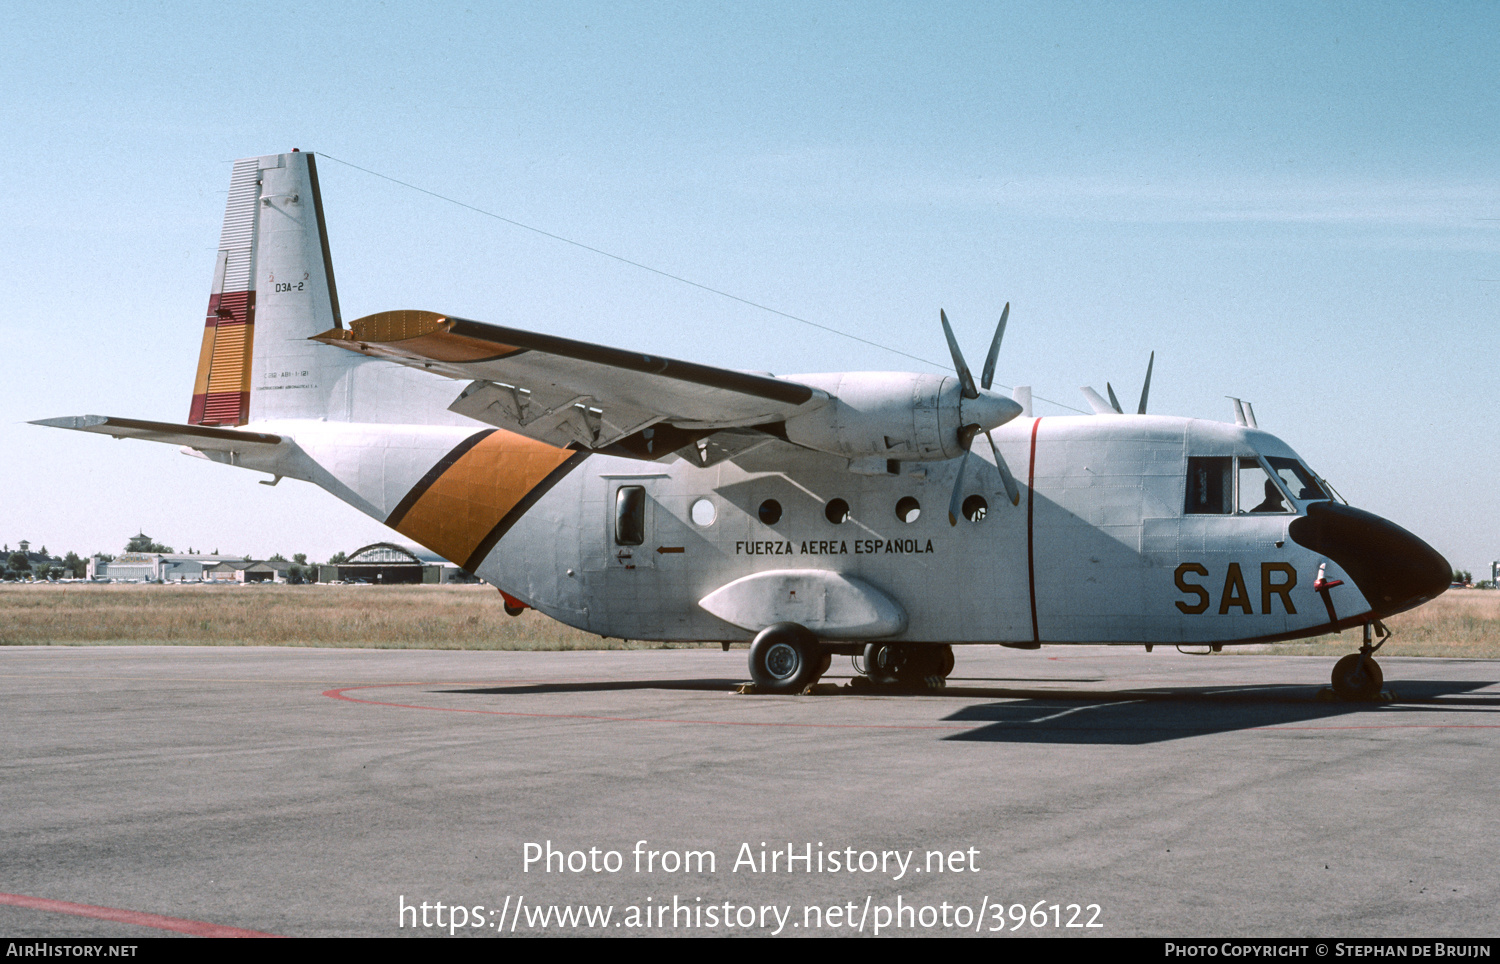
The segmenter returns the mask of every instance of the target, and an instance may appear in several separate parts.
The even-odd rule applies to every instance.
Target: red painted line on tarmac
[[[1284,731],[1289,730],[1351,730],[1416,729],[1500,729],[1500,724],[1442,724],[1379,724],[1336,726],[1281,726],[1248,728],[1256,730]]]
[[[388,684],[371,684],[341,687],[324,691],[323,696],[354,703],[407,709],[527,718],[562,719],[614,722],[681,724],[725,726],[824,729],[964,730],[972,729],[972,724],[870,724],[802,723],[625,717],[596,715],[506,711],[452,707],[437,707],[362,699],[346,695],[349,691],[385,688],[393,686],[475,686],[496,684],[479,682],[457,683],[436,683],[408,682]]]
[[[183,933],[194,936],[220,938],[271,938],[283,936],[234,927],[123,909],[96,906],[22,895],[0,893],[0,904],[19,907],[51,913],[61,913]]]

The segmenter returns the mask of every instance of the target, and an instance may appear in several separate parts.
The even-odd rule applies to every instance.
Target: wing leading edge
[[[656,460],[680,449],[701,465],[731,457],[777,435],[776,427],[790,417],[822,407],[830,400],[825,391],[766,375],[734,371],[422,311],[404,310],[373,314],[312,337],[315,341],[470,382],[449,408],[457,413],[553,445]]]

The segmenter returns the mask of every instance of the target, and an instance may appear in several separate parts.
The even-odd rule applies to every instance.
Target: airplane
[[[1383,518],[1348,505],[1281,439],[1257,427],[1252,409],[1235,400],[1235,424],[1146,414],[1150,366],[1136,414],[1086,388],[1093,415],[1033,416],[1028,388],[1008,397],[991,389],[1009,310],[1006,305],[976,383],[945,313],[939,312],[955,373],[841,372],[785,376],[730,370],[419,310],[392,310],[342,321],[313,153],[294,151],[235,162],[188,417],[184,424],[92,415],[41,420],[35,424],[173,444],[211,461],[312,483],[499,588],[512,615],[528,607],[592,634],[635,640],[750,643],[749,670],[758,692],[800,693],[828,670],[833,654],[853,655],[862,685],[940,686],[954,668],[954,645],[1130,644],[1223,647],[1363,629],[1362,647],[1335,664],[1331,687],[1345,700],[1377,698],[1384,678],[1372,655],[1390,636],[1382,620],[1432,599],[1449,586],[1449,563],[1419,538]]]

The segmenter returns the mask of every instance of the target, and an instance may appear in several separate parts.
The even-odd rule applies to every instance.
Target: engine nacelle
[[[960,381],[952,376],[883,372],[842,373],[788,376],[799,383],[820,389],[832,397],[827,405],[785,421],[786,438],[796,444],[851,459],[873,457],[904,461],[946,460],[963,454],[958,431],[965,423],[963,408],[975,402],[963,400]]]

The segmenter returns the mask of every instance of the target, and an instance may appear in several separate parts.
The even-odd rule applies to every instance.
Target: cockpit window
[[[1189,457],[1185,513],[1190,514],[1228,514],[1232,511],[1233,499],[1233,457]]]
[[[1287,492],[1277,481],[1284,476],[1273,476],[1259,459],[1253,456],[1202,456],[1188,458],[1185,513],[1191,515],[1270,514],[1295,512],[1297,507],[1287,498]],[[1304,469],[1294,460],[1283,460],[1305,473]],[[1306,482],[1317,486],[1309,474]],[[1292,491],[1300,491],[1300,480]]]
[[[1267,472],[1258,459],[1251,457],[1240,457],[1238,461],[1238,514],[1259,514],[1286,513],[1294,510],[1288,503],[1285,494]]]
[[[1280,478],[1288,490],[1298,501],[1319,500],[1330,499],[1311,472],[1295,459],[1283,457],[1267,457],[1267,461]]]

